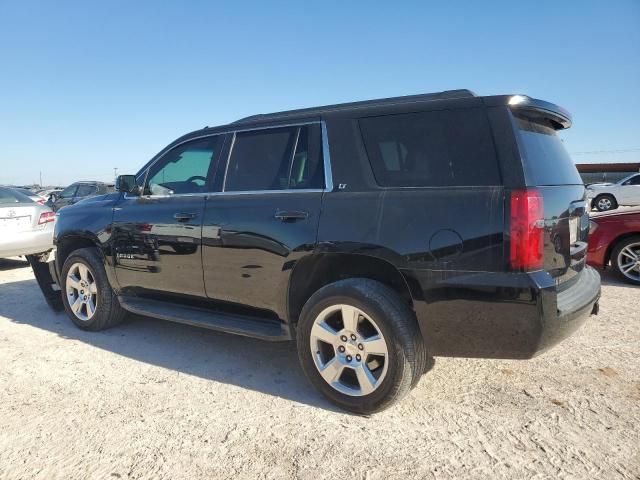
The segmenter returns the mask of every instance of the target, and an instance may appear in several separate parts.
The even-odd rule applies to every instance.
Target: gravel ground
[[[442,359],[401,404],[369,419],[339,412],[314,392],[302,375],[291,345],[266,343],[141,317],[100,334],[80,331],[64,315],[49,311],[25,262],[0,259],[0,478],[22,479],[117,478],[339,478],[375,479],[398,478],[610,478],[640,479],[640,308],[640,289],[625,285],[605,274],[601,310],[577,334],[543,356],[530,361]]]

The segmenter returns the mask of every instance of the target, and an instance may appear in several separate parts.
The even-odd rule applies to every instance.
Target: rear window
[[[8,188],[0,188],[0,205],[3,205],[19,203],[33,203],[33,201],[27,196],[16,190]]]
[[[583,182],[573,162],[565,148],[562,141],[553,128],[549,125],[519,116],[514,116],[518,130],[520,150],[523,160],[527,186],[578,184],[582,184]]]
[[[480,108],[434,111],[363,118],[359,122],[368,156],[377,182],[380,186],[397,187],[484,186],[501,184],[499,171],[489,125],[484,110]]]

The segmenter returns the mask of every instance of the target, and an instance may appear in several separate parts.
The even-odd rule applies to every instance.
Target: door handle
[[[284,222],[289,221],[303,220],[309,217],[308,212],[302,211],[290,211],[278,210],[273,217]]]
[[[187,221],[192,219],[196,217],[198,215],[195,213],[179,212],[181,213],[175,213],[173,217],[177,220],[181,222]]]

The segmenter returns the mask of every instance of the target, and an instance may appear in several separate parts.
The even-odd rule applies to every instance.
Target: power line
[[[600,154],[607,153],[623,153],[640,152],[640,148],[633,148],[629,149],[607,150],[595,150],[591,151],[573,152],[570,154],[575,155]]]

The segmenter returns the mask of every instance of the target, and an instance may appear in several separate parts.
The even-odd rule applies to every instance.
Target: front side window
[[[166,195],[196,193],[204,193],[208,191],[208,181],[213,162],[222,146],[222,135],[219,135],[192,141],[179,146],[169,152],[160,160],[153,165],[149,171],[145,188],[145,195]]]
[[[482,108],[470,108],[461,110],[447,110],[400,114],[363,118],[359,122],[366,149],[377,184],[388,187],[432,187],[501,185],[497,159],[487,118]]]
[[[319,125],[276,128],[236,133],[227,169],[224,190],[229,192],[295,189],[321,189],[323,184],[323,170],[321,162],[321,138]]]
[[[640,175],[637,175],[633,177],[624,182],[624,185],[640,185]]]

